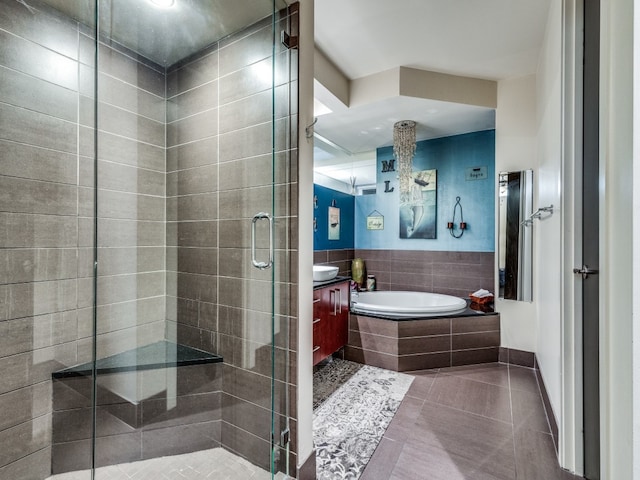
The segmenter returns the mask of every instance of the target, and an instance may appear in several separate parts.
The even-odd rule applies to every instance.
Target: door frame
[[[583,376],[582,363],[582,286],[573,273],[573,267],[582,261],[582,120],[583,32],[582,28],[584,20],[583,0],[563,0],[562,76],[562,156],[562,186],[564,194],[561,208],[562,222],[562,343],[561,366],[563,378],[562,386],[558,452],[560,464],[565,468],[578,474],[583,474],[584,454],[582,407]]]

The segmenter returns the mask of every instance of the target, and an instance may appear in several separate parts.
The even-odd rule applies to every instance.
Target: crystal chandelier
[[[393,152],[398,163],[400,195],[400,205],[408,205],[411,201],[411,189],[413,181],[412,170],[412,160],[416,150],[416,122],[408,120],[404,120],[395,123],[393,135],[394,139]]]

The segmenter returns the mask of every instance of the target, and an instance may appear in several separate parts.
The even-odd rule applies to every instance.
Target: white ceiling
[[[535,73],[544,33],[550,0],[316,0],[315,5],[315,45],[351,80],[402,66],[444,73],[491,80],[513,78]],[[417,135],[420,140],[494,128],[495,113],[490,109],[409,97],[397,97],[353,108],[345,108],[320,116],[315,127],[316,132],[351,153],[370,151],[392,143],[392,126],[398,120],[415,120],[418,124]],[[315,162],[321,167],[332,160],[325,159]]]

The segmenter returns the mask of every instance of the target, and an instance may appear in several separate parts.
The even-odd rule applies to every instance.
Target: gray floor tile
[[[415,430],[416,425],[416,421],[421,412],[424,401],[410,396],[405,396],[392,421],[384,434],[384,437],[396,441],[405,441],[412,435]]]
[[[512,390],[521,390],[533,393],[538,393],[539,389],[534,369],[519,366],[509,365],[509,369],[510,385]]]
[[[476,381],[504,387],[509,387],[509,373],[508,366],[503,364],[495,363],[491,364],[467,365],[442,369],[439,371],[444,374],[457,376]]]
[[[387,438],[383,438],[374,453],[359,480],[378,480],[390,477],[395,466],[402,452],[404,446],[404,442],[391,440]]]
[[[490,462],[478,462],[436,447],[425,450],[409,445],[404,448],[390,478],[401,480],[415,479],[444,480],[510,480],[515,478],[515,471],[510,469],[499,471]]]
[[[518,430],[515,434],[516,467],[518,480],[564,480],[566,472],[561,469],[558,464],[551,435],[543,433],[527,430]]]
[[[426,400],[487,417],[511,423],[512,419],[509,389],[488,383],[480,382],[463,377],[441,374],[435,379]]]
[[[533,393],[517,390],[511,390],[512,401],[513,421],[515,430],[522,429],[532,430],[544,433],[551,433],[545,411],[542,404],[542,400],[539,393]]]
[[[496,457],[498,462],[507,465],[513,465],[513,433],[511,424],[429,402],[425,402],[419,416],[416,420],[416,427],[406,444],[424,447],[437,447],[472,460],[481,461],[491,457]]]
[[[437,375],[437,373],[433,373],[429,375],[423,375],[415,376],[414,380],[406,396],[408,396],[424,400],[426,399]]]

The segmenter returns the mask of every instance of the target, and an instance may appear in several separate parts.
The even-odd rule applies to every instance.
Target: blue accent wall
[[[314,232],[314,250],[354,249],[354,196],[321,186],[314,184],[314,194],[317,198],[317,208],[314,208],[314,217],[317,223],[317,231]],[[334,205],[340,209],[340,240],[328,240],[328,207],[332,205],[333,199],[337,203]]]
[[[495,130],[488,130],[418,142],[413,164],[413,171],[437,169],[437,214],[436,239],[399,239],[399,188],[397,163],[394,172],[382,173],[382,161],[387,161],[394,158],[391,146],[377,149],[377,190],[375,195],[355,196],[355,244],[357,249],[378,249],[489,252],[494,252],[495,221]],[[453,211],[457,195],[461,198],[464,219],[468,228],[460,239],[453,238],[446,227],[453,217]],[[384,215],[384,231],[366,230],[366,218],[374,209]],[[487,167],[487,179],[472,181],[464,180],[467,167]],[[385,180],[389,181],[389,188],[394,188],[393,192],[385,193]],[[459,210],[455,222],[460,223]]]

